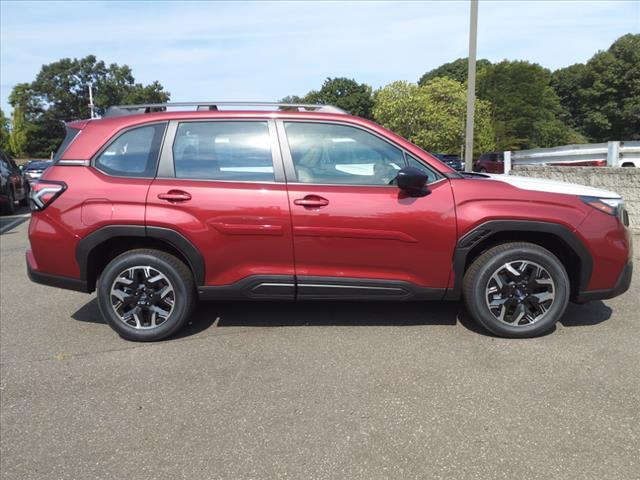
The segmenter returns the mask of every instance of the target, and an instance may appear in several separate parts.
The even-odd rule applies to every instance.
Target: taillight
[[[30,206],[32,210],[40,211],[45,209],[49,205],[67,189],[67,185],[63,182],[55,181],[45,181],[41,180],[36,182],[31,186],[30,199]]]

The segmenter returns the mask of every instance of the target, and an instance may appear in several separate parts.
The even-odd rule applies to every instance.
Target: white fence
[[[631,166],[640,167],[640,141],[611,141],[606,143],[573,145],[549,148],[504,152],[504,169],[507,174],[511,169],[511,165],[542,165],[565,166]]]

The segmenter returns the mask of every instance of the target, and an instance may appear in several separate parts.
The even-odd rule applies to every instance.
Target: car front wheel
[[[155,341],[168,337],[180,329],[188,319],[195,302],[195,289],[192,275],[188,267],[174,256],[162,251],[149,249],[137,249],[122,254],[113,259],[105,268],[98,281],[97,288],[98,303],[102,315],[113,329],[126,339],[136,341]]]
[[[532,337],[548,332],[562,316],[568,303],[570,291],[568,274],[558,258],[549,251],[535,244],[519,242],[499,245],[486,251],[473,262],[465,274],[463,288],[464,299],[469,313],[482,325],[496,335],[513,338]]]

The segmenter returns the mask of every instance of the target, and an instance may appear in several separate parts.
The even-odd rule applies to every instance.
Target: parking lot
[[[176,338],[155,344],[134,344],[118,338],[100,317],[94,296],[30,284],[25,273],[28,216],[1,219],[1,324],[1,474],[5,479],[164,478],[210,479],[333,478],[475,478],[633,479],[640,478],[640,281],[637,268],[630,292],[614,300],[570,307],[555,332],[538,339],[508,340],[492,337],[472,324],[457,303],[202,303],[189,327]]]

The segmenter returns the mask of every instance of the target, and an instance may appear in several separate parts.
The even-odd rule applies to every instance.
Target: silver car
[[[51,161],[30,161],[26,166],[23,171],[25,176],[29,182],[31,184],[38,180],[42,175],[46,169],[50,167],[54,163]]]

